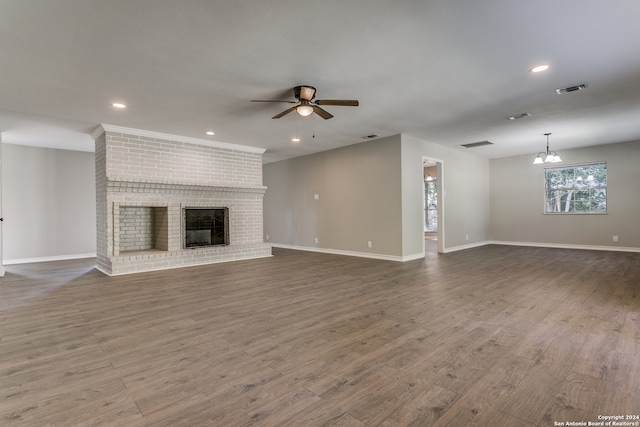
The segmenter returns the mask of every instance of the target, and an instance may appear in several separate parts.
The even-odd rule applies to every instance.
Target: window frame
[[[606,161],[597,161],[593,162],[569,164],[561,166],[549,166],[544,168],[543,193],[543,213],[546,215],[604,215],[608,214],[608,166]],[[547,173],[552,170],[573,169],[583,168],[590,166],[604,166],[605,174],[605,186],[594,186],[604,190],[604,210],[600,211],[588,210],[590,211],[579,211],[573,210],[568,212],[562,211],[548,211],[548,194],[552,189],[548,188],[548,178]],[[580,187],[573,186],[571,187],[567,187],[575,191],[579,191]]]

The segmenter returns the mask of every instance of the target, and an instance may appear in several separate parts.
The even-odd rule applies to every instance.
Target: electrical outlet
[[[370,248],[372,248],[372,241],[368,241],[367,243],[367,247]]]
[[[314,194],[314,200],[319,200],[319,194],[315,193],[317,194]]]
[[[616,235],[614,235],[613,238],[613,242],[618,242],[619,240],[618,236]]]
[[[267,242],[270,238],[270,237],[267,233],[266,238]]]
[[[466,236],[465,235],[467,242],[469,240],[469,236],[467,233]]]
[[[318,237],[314,237],[316,238],[314,240],[316,244],[318,244],[318,240],[319,242]]]

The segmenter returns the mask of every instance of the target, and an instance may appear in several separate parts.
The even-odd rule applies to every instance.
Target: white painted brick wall
[[[120,251],[135,251],[155,249],[155,208],[151,207],[142,207],[120,206],[119,226],[120,236],[119,242],[120,244]]]
[[[263,199],[266,188],[262,186],[262,170],[261,155],[243,151],[106,131],[96,138],[96,180],[98,227],[97,265],[99,269],[108,274],[120,274],[260,257],[271,256],[271,246],[263,242]],[[183,249],[183,207],[229,207],[230,245],[193,249]],[[154,223],[154,227],[141,232],[135,228],[145,221]],[[131,239],[130,232],[141,234],[141,243]]]
[[[173,141],[106,131],[106,173],[109,180],[120,181],[147,181],[161,183],[241,187],[253,187],[262,185],[262,154],[243,152],[245,151],[212,147],[177,141]]]

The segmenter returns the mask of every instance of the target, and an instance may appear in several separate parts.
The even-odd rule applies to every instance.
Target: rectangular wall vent
[[[462,144],[459,146],[466,148],[472,148],[489,145],[493,145],[493,143],[485,140],[486,141],[482,141],[473,143]]]

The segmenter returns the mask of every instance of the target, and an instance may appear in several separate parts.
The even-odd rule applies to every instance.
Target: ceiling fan
[[[282,117],[291,112],[295,111],[300,115],[305,117],[315,113],[325,119],[329,119],[334,116],[319,106],[322,105],[347,106],[359,106],[359,100],[314,100],[316,90],[314,87],[301,85],[294,88],[294,95],[297,101],[277,100],[253,100],[250,102],[280,102],[298,104],[274,116],[273,119],[277,119]]]

